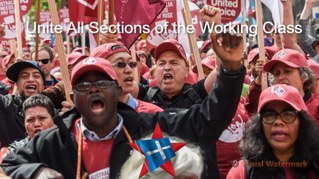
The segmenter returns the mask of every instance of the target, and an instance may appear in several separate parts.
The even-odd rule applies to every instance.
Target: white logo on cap
[[[278,57],[282,59],[286,54],[287,54],[285,50],[281,50],[278,54]]]
[[[275,87],[276,88],[272,87],[271,89],[271,92],[274,93],[279,97],[283,96],[286,91],[283,87],[279,86]]]
[[[97,60],[93,58],[90,57],[88,58],[84,60],[83,59],[83,64],[91,65],[92,64],[96,64]]]
[[[202,60],[204,62],[202,63],[206,63],[205,64],[209,62],[209,60],[210,59],[206,58]]]

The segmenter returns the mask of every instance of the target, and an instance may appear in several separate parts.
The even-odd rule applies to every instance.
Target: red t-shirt
[[[112,152],[112,147],[114,140],[113,138],[109,140],[95,141],[91,141],[87,139],[83,136],[82,139],[82,160],[88,173],[92,176],[95,175],[101,175],[108,176],[109,174],[110,157]],[[75,135],[78,143],[79,128],[77,127],[80,120],[81,119],[77,119],[73,126],[73,132]]]
[[[245,127],[245,125],[249,118],[249,116],[245,109],[244,102],[245,99],[242,96],[238,105],[237,110],[233,118],[231,123],[229,125],[223,132],[216,143],[216,150],[217,162],[220,174],[220,178],[226,178],[226,176],[228,172],[231,168],[234,161],[238,161],[242,158],[241,157],[239,150],[239,145],[241,138],[242,138]]]

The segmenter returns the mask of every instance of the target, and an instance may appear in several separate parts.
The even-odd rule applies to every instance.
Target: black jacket
[[[242,68],[240,75],[226,75],[222,73],[217,79],[214,87],[210,95],[204,100],[202,104],[197,104],[188,109],[178,109],[166,110],[155,115],[142,113],[138,113],[124,103],[118,103],[118,113],[124,118],[124,124],[129,132],[134,141],[153,132],[157,121],[160,124],[161,130],[169,134],[183,139],[190,143],[196,144],[203,148],[215,147],[215,142],[221,133],[230,123],[238,105],[244,78],[245,70]],[[62,119],[59,117],[54,119],[58,127],[49,129],[40,133],[33,138],[25,147],[6,157],[1,165],[7,175],[17,178],[31,178],[34,172],[41,166],[47,166],[56,170],[64,175],[64,178],[75,178],[76,173],[77,151],[77,144],[71,128],[75,120],[79,118],[80,115],[75,108],[65,114]],[[117,178],[122,166],[129,156],[131,149],[122,129],[114,140],[110,162],[110,179]],[[210,178],[214,173],[205,166],[202,178]],[[204,149],[203,153],[204,159],[207,154]],[[86,171],[82,163],[82,172]]]
[[[15,140],[18,140],[22,139],[26,137],[26,133],[24,125],[24,116],[22,110],[22,104],[24,100],[23,98],[19,96],[9,95],[1,95],[0,93],[0,146],[3,147],[7,146]]]

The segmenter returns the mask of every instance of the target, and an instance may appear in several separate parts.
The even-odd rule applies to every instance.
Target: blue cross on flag
[[[159,167],[167,161],[174,157],[175,157],[175,153],[172,148],[172,146],[169,139],[167,138],[159,138],[161,139],[143,140],[137,140],[136,142],[139,147],[143,152],[145,154],[150,172],[152,172],[157,168]]]
[[[144,175],[148,172],[152,172],[158,168],[159,166],[175,178],[175,174],[171,160],[169,160],[176,156],[175,152],[176,152],[184,146],[187,144],[185,143],[171,143],[169,139],[170,138],[163,138],[163,137],[159,124],[157,123],[151,140],[137,140],[134,142],[130,142],[129,145],[133,148],[141,153],[145,156],[145,160],[143,164],[143,166],[141,170],[140,177]]]

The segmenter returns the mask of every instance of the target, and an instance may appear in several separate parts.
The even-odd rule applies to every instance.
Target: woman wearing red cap
[[[228,174],[227,178],[234,178],[238,179],[243,178],[287,178],[291,179],[298,178],[319,178],[319,129],[309,116],[308,110],[300,94],[296,88],[283,84],[278,84],[265,89],[260,96],[258,108],[258,114],[252,117],[246,125],[246,129],[240,147],[244,159],[238,162],[234,162],[233,167]]]
[[[314,75],[310,68],[304,55],[300,53],[296,50],[288,49],[283,49],[275,54],[270,61],[266,62],[262,69],[258,70],[271,73],[273,76],[273,84],[284,84],[295,87],[299,92],[303,99],[306,104],[309,113],[313,118],[319,126],[319,95],[311,92],[310,88],[312,87],[314,79]],[[249,113],[255,113],[258,105],[258,98],[261,92],[261,87],[260,85],[261,81],[259,76],[259,80],[256,79],[254,83],[250,86],[246,108]]]

